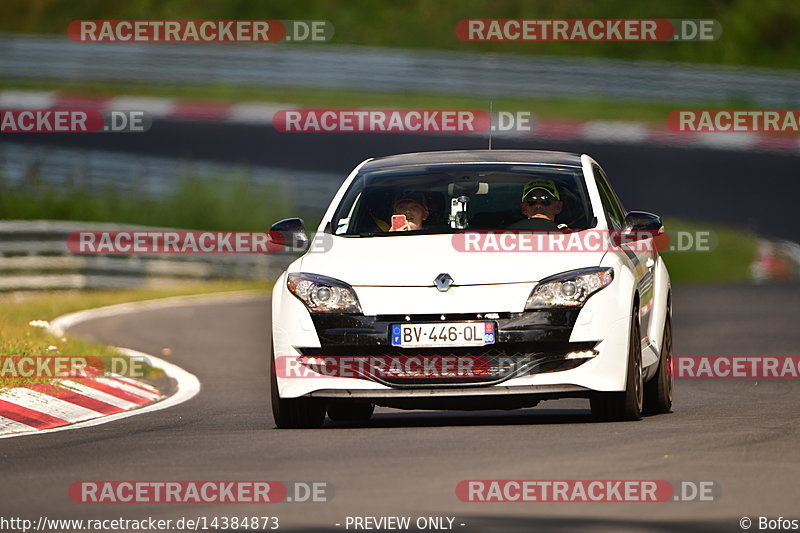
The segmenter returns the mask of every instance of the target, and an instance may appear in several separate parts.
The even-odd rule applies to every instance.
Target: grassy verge
[[[54,91],[79,95],[106,96],[110,97],[123,95],[220,101],[233,103],[246,101],[283,103],[289,108],[293,106],[335,108],[468,109],[489,110],[490,99],[469,96],[416,92],[370,92],[366,91],[290,88],[272,88],[253,86],[236,86],[224,84],[200,85],[144,84],[131,83],[82,81],[69,82],[41,79],[0,79],[0,89]],[[748,108],[753,106],[746,101],[725,102],[715,101],[688,104],[679,102],[669,103],[649,101],[618,101],[599,96],[591,97],[548,98],[499,96],[491,99],[494,111],[531,111],[536,117],[583,120],[610,120],[664,123],[669,112],[676,109],[727,108]]]
[[[100,362],[112,357],[124,357],[115,350],[107,346],[70,337],[55,338],[43,328],[29,325],[30,321],[49,321],[61,315],[81,310],[133,301],[139,301],[174,296],[190,295],[240,290],[268,291],[271,285],[265,282],[226,281],[217,281],[183,285],[165,289],[143,289],[88,291],[60,291],[0,294],[0,361],[8,361],[7,357],[30,357],[45,356],[98,358]],[[48,378],[15,376],[10,367],[0,374],[0,388],[35,382],[51,382]],[[144,377],[157,377],[162,371],[148,367],[143,367]]]
[[[677,231],[695,232],[700,231],[712,231],[715,237],[716,245],[710,252],[696,251],[666,251],[662,253],[673,283],[726,283],[745,282],[751,279],[750,267],[757,254],[757,237],[749,232],[718,225],[667,219],[664,224],[668,232]]]

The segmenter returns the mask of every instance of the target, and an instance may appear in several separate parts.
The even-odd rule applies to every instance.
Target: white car
[[[670,278],[654,244],[663,230],[659,216],[624,210],[601,167],[588,155],[543,151],[473,150],[403,154],[363,161],[348,176],[330,204],[306,253],[289,265],[276,282],[272,300],[272,410],[278,428],[319,428],[327,415],[334,421],[363,421],[370,418],[376,405],[404,409],[510,409],[535,406],[541,399],[589,398],[593,415],[604,420],[636,420],[647,414],[669,412],[672,403],[673,381],[669,367],[672,347]],[[274,225],[272,230],[302,243],[307,239],[301,219],[286,219]]]

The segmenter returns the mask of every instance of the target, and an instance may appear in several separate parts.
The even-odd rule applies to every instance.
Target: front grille
[[[416,322],[438,322],[443,321],[442,316],[447,321],[463,321],[486,320],[507,319],[511,317],[513,313],[507,312],[499,312],[497,313],[444,313],[422,314],[414,314],[410,315],[402,314],[394,314],[376,315],[374,319],[378,322],[402,323],[411,321]],[[493,319],[487,319],[485,314],[493,315]]]
[[[320,342],[324,347],[341,346],[385,346],[389,343],[391,326],[397,324],[434,323],[488,321],[496,323],[496,344],[567,344],[580,309],[564,308],[555,308],[513,313],[506,312],[490,313],[466,313],[402,315],[391,314],[372,316],[358,314],[312,313],[312,319]],[[517,351],[526,352],[538,351],[538,348],[528,347]]]
[[[572,369],[584,363],[586,359],[564,359],[568,352],[583,350],[591,350],[596,343],[542,343],[498,344],[479,347],[449,348],[401,348],[389,346],[331,346],[323,348],[304,348],[300,350],[304,357],[316,358],[303,364],[316,371],[320,371],[320,361],[327,361],[335,366],[337,361],[346,361],[349,366],[356,359],[362,362],[356,376],[399,388],[417,388],[435,386],[474,386],[496,384],[511,378]],[[424,367],[415,363],[413,357],[424,361],[433,372],[419,371]]]

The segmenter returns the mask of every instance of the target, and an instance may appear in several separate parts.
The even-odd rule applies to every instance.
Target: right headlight
[[[356,295],[351,286],[339,280],[325,276],[307,273],[292,273],[287,276],[287,288],[312,311],[351,313],[360,313],[361,309]]]
[[[541,280],[533,290],[526,303],[525,310],[559,307],[575,307],[582,306],[591,295],[610,284],[613,279],[613,269],[609,267],[589,267],[562,273]]]

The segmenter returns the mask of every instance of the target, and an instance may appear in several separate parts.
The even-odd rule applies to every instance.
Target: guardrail
[[[118,82],[211,84],[218,83],[269,87],[350,89],[399,92],[414,91],[468,95],[484,97],[515,96],[563,97],[588,96],[670,102],[699,103],[740,101],[759,106],[794,107],[800,105],[800,72],[774,69],[729,67],[665,62],[588,59],[549,56],[408,50],[326,44],[322,45],[152,43],[83,43],[70,41],[67,37],[0,34],[0,70],[6,77],[69,80],[105,80]]]
[[[165,229],[131,225],[37,220],[33,221],[0,221],[0,291],[31,289],[121,288],[125,287],[173,285],[180,282],[216,279],[274,279],[298,255],[285,253],[267,254],[188,254],[174,255],[152,254],[108,255],[77,255],[68,250],[66,242],[68,234],[75,231],[131,231],[135,230],[152,231]]]

